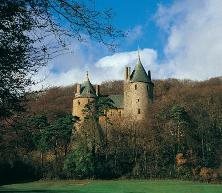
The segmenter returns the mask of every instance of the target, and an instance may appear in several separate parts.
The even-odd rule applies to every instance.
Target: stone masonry
[[[99,85],[97,85],[95,90],[90,81],[87,72],[86,80],[82,84],[78,84],[73,101],[73,108],[72,115],[80,118],[80,122],[84,120],[84,115],[83,110],[86,104],[87,104],[91,101],[96,100],[97,97],[109,97],[113,102],[115,108],[109,109],[106,113],[106,115],[111,121],[115,119],[123,119],[123,118],[134,121],[141,121],[145,120],[149,115],[149,107],[153,101],[153,89],[154,85],[151,79],[151,71],[146,72],[141,62],[139,54],[138,55],[138,60],[136,65],[132,73],[130,67],[125,67],[124,91],[124,95],[119,95],[101,96],[99,92]]]

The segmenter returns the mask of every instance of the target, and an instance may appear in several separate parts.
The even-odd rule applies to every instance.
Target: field
[[[189,182],[184,181],[162,180],[153,181],[145,180],[123,180],[101,181],[97,180],[93,181],[89,180],[79,181],[69,180],[71,181],[41,181],[28,183],[20,184],[5,185],[0,187],[0,192],[17,193],[222,193],[222,185],[216,184],[209,184]]]

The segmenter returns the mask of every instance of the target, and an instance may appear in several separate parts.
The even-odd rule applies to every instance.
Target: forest
[[[108,125],[105,129],[101,129],[95,114],[89,114],[81,128],[81,132],[76,132],[75,123],[79,120],[71,115],[73,97],[76,85],[64,87],[55,87],[36,92],[26,93],[26,99],[23,105],[24,111],[9,117],[1,122],[0,147],[0,183],[7,183],[40,179],[113,179],[117,178],[162,179],[175,179],[217,181],[221,180],[222,170],[222,145],[222,77],[202,81],[180,80],[174,79],[154,80],[154,102],[150,108],[146,123],[140,125],[123,120]],[[101,91],[102,95],[117,94],[123,94],[123,81],[106,81],[101,84]]]

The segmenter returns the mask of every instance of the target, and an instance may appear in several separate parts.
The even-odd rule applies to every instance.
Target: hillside
[[[154,88],[155,103],[166,102],[166,100],[181,100],[179,99],[187,100],[191,97],[198,98],[201,100],[202,96],[204,98],[216,95],[222,93],[222,78],[213,78],[206,81],[200,81],[200,82],[188,80],[166,79],[168,80],[154,80],[155,87]],[[76,85],[72,85],[65,87],[54,87],[31,95],[28,105],[28,109],[31,114],[40,114],[38,113],[46,114],[52,117],[59,112],[71,113],[72,107],[72,100],[74,96],[76,89]],[[101,83],[101,94],[105,95],[116,94],[123,94],[123,81],[119,80],[120,81],[109,81]]]
[[[106,179],[123,177],[136,178],[171,178],[191,180],[202,180],[213,181],[221,179],[222,173],[222,84],[222,78],[216,78],[205,81],[198,82],[187,80],[182,80],[171,79],[154,81],[155,100],[151,107],[145,124],[135,124],[128,121],[120,120],[112,124],[107,124],[103,131],[93,118],[94,114],[86,120],[81,128],[80,134],[75,132],[73,125],[73,118],[70,114],[72,109],[72,101],[76,85],[65,87],[55,87],[44,91],[28,94],[27,112],[12,118],[0,135],[1,139],[0,144],[1,151],[0,158],[1,167],[0,172],[0,178],[5,183],[28,179],[53,178],[60,179],[69,178],[93,178]],[[101,84],[101,93],[105,95],[110,94],[123,94],[123,81],[109,81]]]

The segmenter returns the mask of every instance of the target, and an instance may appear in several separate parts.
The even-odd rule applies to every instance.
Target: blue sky
[[[122,43],[119,48],[122,51],[128,51],[132,50],[137,49],[138,45],[142,48],[149,46],[157,50],[162,57],[163,53],[163,50],[166,39],[166,33],[165,35],[161,29],[156,25],[155,20],[155,15],[160,4],[168,6],[172,3],[172,0],[137,0],[139,1],[133,0],[112,0],[110,1],[98,0],[97,3],[100,9],[112,7],[114,13],[113,24],[119,28],[125,31],[129,31],[129,35],[135,31],[133,31],[137,26],[142,27],[138,30],[141,30],[141,34],[138,34],[138,38],[133,41],[126,44]]]
[[[213,77],[222,76],[222,0],[121,0],[95,0],[95,7],[98,9],[112,8],[114,13],[113,24],[118,28],[128,33],[128,36],[120,41],[120,45],[115,53],[109,52],[106,48],[89,38],[87,42],[81,43],[74,39],[71,42],[69,54],[62,55],[49,62],[45,68],[41,69],[39,73],[36,77],[36,80],[45,80],[38,85],[36,85],[35,90],[44,87],[70,85],[77,82],[81,82],[84,78],[86,71],[89,71],[90,77],[93,83],[99,83],[109,80],[123,79],[123,74],[125,66],[129,66],[134,67],[137,60],[137,48],[139,44],[141,59],[143,64],[147,70],[151,70],[153,79],[177,78],[180,79],[205,80]]]

